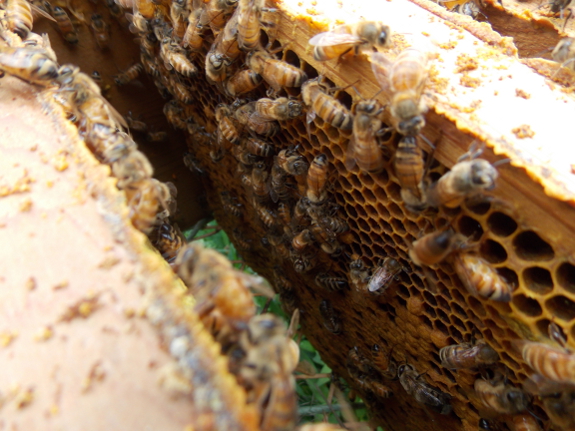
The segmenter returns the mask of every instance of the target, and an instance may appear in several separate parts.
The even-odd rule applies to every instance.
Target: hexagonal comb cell
[[[517,229],[518,225],[512,218],[505,214],[501,212],[494,212],[487,218],[487,223],[491,232],[498,236],[505,237],[509,236],[514,233]]]
[[[560,265],[556,271],[556,274],[559,285],[571,293],[575,294],[575,266],[569,263],[565,262]]]
[[[540,267],[528,267],[523,270],[522,274],[523,282],[524,286],[533,292],[540,295],[544,295],[552,291],[553,287],[553,281],[550,273],[547,269]]]
[[[518,234],[513,240],[513,245],[516,255],[520,258],[527,261],[550,261],[555,255],[552,247],[537,234],[532,231],[525,231]]]
[[[489,239],[485,241],[481,244],[480,250],[481,256],[489,262],[494,264],[506,262],[507,258],[507,253],[505,249],[502,245],[495,241]]]
[[[534,299],[528,297],[522,294],[514,295],[512,302],[517,308],[520,312],[530,317],[536,317],[541,315],[543,310],[538,301]]]
[[[575,319],[575,302],[566,297],[562,295],[557,295],[547,300],[545,304],[553,316],[566,321],[570,321]]]

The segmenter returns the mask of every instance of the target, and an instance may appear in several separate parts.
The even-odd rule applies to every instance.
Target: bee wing
[[[83,10],[82,9],[82,4],[78,4],[78,0],[67,0],[66,2],[68,10],[81,22],[83,23],[87,23],[87,21]]]
[[[33,12],[38,14],[54,22],[56,22],[56,20],[47,12],[37,6],[33,4],[30,4],[31,8]]]
[[[120,124],[123,128],[127,130],[128,129],[128,125],[126,121],[120,113],[114,108],[112,104],[103,97],[101,97],[106,107],[109,111],[109,113],[112,119],[116,122]]]
[[[384,91],[388,93],[390,92],[389,73],[391,68],[392,62],[383,54],[378,52],[374,52],[369,54],[373,73],[381,87]]]
[[[344,163],[346,168],[351,171],[356,165],[355,152],[356,147],[355,136],[353,133],[349,140],[347,148],[345,161]]]
[[[333,46],[347,44],[353,44],[357,43],[362,40],[357,36],[345,33],[324,32],[316,35],[310,39],[308,43],[313,46]]]

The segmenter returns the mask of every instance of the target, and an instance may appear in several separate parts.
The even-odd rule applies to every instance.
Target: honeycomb
[[[200,73],[196,78],[184,80],[196,102],[184,106],[183,120],[191,118],[201,127],[190,127],[189,150],[202,173],[209,203],[219,223],[230,235],[246,262],[274,283],[289,312],[295,306],[302,311],[303,330],[338,376],[349,377],[346,363],[348,352],[356,346],[362,356],[373,359],[372,348],[376,344],[391,354],[397,363],[407,362],[420,372],[428,383],[452,396],[453,415],[439,416],[422,407],[402,389],[398,381],[384,381],[394,392],[393,398],[382,399],[356,386],[379,423],[387,429],[475,429],[485,410],[472,391],[473,383],[479,374],[465,370],[455,371],[442,368],[438,352],[441,347],[475,339],[483,339],[498,352],[508,380],[518,388],[532,372],[511,344],[516,338],[545,339],[550,322],[559,324],[572,346],[575,333],[575,269],[569,248],[560,245],[558,236],[550,235],[546,218],[525,216],[541,212],[536,203],[547,199],[539,187],[532,192],[538,199],[521,200],[500,185],[493,192],[467,201],[458,209],[428,210],[420,215],[407,210],[400,196],[400,187],[391,169],[376,174],[346,169],[345,162],[350,132],[337,129],[317,117],[309,124],[302,118],[281,122],[281,131],[269,139],[277,153],[294,145],[310,164],[318,154],[325,154],[329,162],[329,198],[336,205],[337,215],[349,224],[349,233],[338,238],[345,251],[339,255],[330,255],[315,247],[310,271],[296,272],[288,249],[291,238],[283,237],[278,205],[272,202],[254,203],[254,193],[248,181],[242,181],[242,175],[249,175],[236,159],[230,147],[219,157],[214,157],[216,124],[213,109],[220,103],[232,105],[234,100]],[[494,302],[470,295],[463,286],[448,259],[432,269],[416,267],[408,257],[410,245],[423,235],[448,225],[465,237],[514,289],[510,303]],[[361,258],[367,267],[374,269],[383,258],[394,257],[404,269],[399,275],[400,281],[378,298],[349,288],[337,293],[318,286],[314,278],[319,274],[348,279],[351,258]],[[303,70],[310,80],[323,74],[332,86],[342,87],[338,72],[314,61],[308,51],[284,33],[269,35],[264,32],[262,42],[274,41],[270,49],[280,59]],[[331,304],[343,328],[339,331],[332,331],[320,312],[320,305],[325,300]],[[296,203],[305,190],[305,182],[300,178],[292,178],[288,203],[292,217]],[[449,154],[450,164],[435,162],[427,173],[431,180],[437,180],[461,153],[460,149]],[[194,55],[194,64],[203,65],[214,38],[210,30],[205,30],[203,51]],[[352,89],[336,92],[335,97],[350,109],[360,98]],[[547,417],[539,400],[535,399],[531,410],[545,422]],[[266,96],[264,85],[248,95],[251,101]],[[499,167],[502,178],[518,173],[510,167]],[[299,88],[284,89],[284,95],[298,97]],[[387,144],[396,145],[399,136],[387,134]],[[261,206],[275,218],[271,223],[262,216]],[[460,133],[461,140],[470,144],[474,135]],[[240,215],[229,212],[230,196]],[[492,161],[497,159],[487,149],[483,156]],[[271,170],[272,156],[263,161]],[[424,134],[434,136],[433,130],[425,129]],[[279,281],[278,272],[290,286]],[[294,19],[282,14],[282,20]]]
[[[221,86],[208,81],[203,72],[192,78],[178,77],[192,97],[193,103],[178,102],[182,110],[179,123],[187,126],[188,161],[201,173],[207,198],[219,224],[226,230],[247,263],[273,283],[288,311],[298,307],[302,313],[302,330],[336,374],[347,378],[369,406],[376,422],[391,430],[413,429],[430,430],[475,430],[485,411],[472,388],[479,374],[469,370],[452,371],[442,367],[438,352],[442,347],[481,338],[497,351],[509,382],[519,388],[532,372],[512,343],[516,339],[547,340],[548,326],[553,322],[561,328],[570,347],[575,347],[575,261],[573,257],[571,206],[556,199],[558,189],[540,181],[517,160],[499,166],[498,186],[492,191],[465,201],[458,209],[428,209],[419,215],[407,209],[400,195],[401,188],[391,166],[391,154],[387,154],[387,168],[376,174],[346,168],[345,161],[351,132],[339,130],[316,117],[308,125],[304,116],[280,123],[280,132],[267,139],[273,144],[274,152],[294,147],[310,164],[317,155],[324,154],[329,162],[328,195],[338,217],[348,223],[349,231],[337,238],[344,252],[328,254],[315,245],[310,270],[297,273],[288,247],[292,239],[285,236],[279,206],[271,200],[256,204],[252,185],[245,179],[250,172],[238,162],[231,148],[217,148],[215,107],[222,103],[233,105],[236,99],[227,95]],[[495,302],[469,295],[448,259],[432,268],[414,266],[409,257],[410,245],[423,235],[450,226],[514,288],[510,303]],[[364,60],[361,67],[342,60],[343,65],[317,63],[306,46],[305,38],[326,28],[325,22],[308,20],[297,19],[303,35],[298,35],[286,24],[262,31],[261,42],[279,59],[304,71],[310,80],[322,75],[331,87],[342,88],[364,74],[364,80],[356,85],[359,93],[350,88],[337,90],[334,97],[351,110],[364,94],[378,93]],[[421,406],[402,388],[399,381],[381,381],[392,389],[395,396],[383,399],[362,387],[348,374],[348,352],[355,347],[360,355],[373,361],[383,375],[386,370],[373,355],[374,344],[390,355],[396,363],[410,363],[427,383],[452,396],[453,414],[441,416]],[[436,143],[435,152],[423,142],[427,155],[436,159],[427,172],[428,181],[435,181],[448,170],[475,139],[483,138],[476,128],[452,119],[451,114],[431,108],[423,134]],[[349,276],[351,260],[360,258],[366,267],[373,270],[386,256],[396,259],[403,268],[393,286],[384,294],[376,297],[352,288]],[[305,189],[305,178],[288,178],[290,195],[286,203],[291,216]],[[323,274],[347,280],[350,287],[336,293],[316,284],[316,276]],[[202,68],[215,36],[208,27],[204,32],[202,49],[192,55],[194,65]],[[335,331],[320,310],[328,300],[341,327]],[[174,76],[160,60],[155,62],[162,78],[156,80],[161,90]],[[539,398],[534,397],[530,410],[548,426],[548,417]],[[163,2],[155,18],[169,27],[168,2]],[[249,94],[250,101],[265,97],[269,87],[265,83]],[[396,146],[400,136],[389,132],[383,139],[383,146]],[[431,77],[428,86],[436,96],[441,94],[442,82]],[[279,5],[280,23],[297,21]],[[502,52],[514,50],[508,41],[499,38],[496,42]],[[286,88],[279,94],[299,98],[299,88]],[[492,162],[500,158],[488,147],[481,156]],[[241,70],[246,55],[242,54],[231,68]],[[269,172],[274,157],[261,157]],[[395,44],[405,43],[403,35],[396,35]],[[495,418],[504,423],[507,417]]]

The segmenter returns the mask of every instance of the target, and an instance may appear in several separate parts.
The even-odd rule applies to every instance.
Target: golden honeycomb
[[[526,339],[548,342],[548,326],[552,321],[562,329],[569,346],[575,347],[575,269],[572,216],[573,195],[560,196],[570,187],[545,172],[545,166],[528,166],[527,158],[517,156],[519,149],[505,147],[505,140],[489,139],[473,119],[475,105],[463,96],[467,93],[445,95],[446,83],[432,75],[428,87],[433,101],[452,96],[455,105],[451,111],[438,103],[429,110],[424,135],[437,146],[434,152],[423,142],[428,157],[436,158],[427,174],[430,182],[439,179],[477,138],[488,143],[482,157],[492,162],[515,155],[510,164],[498,165],[500,177],[494,190],[467,200],[457,209],[428,209],[418,215],[406,208],[388,155],[388,168],[375,174],[345,167],[350,131],[342,131],[316,118],[308,124],[304,116],[280,123],[280,132],[269,139],[276,153],[293,146],[310,164],[316,155],[325,154],[329,162],[328,198],[337,208],[336,216],[346,221],[350,231],[338,237],[344,252],[331,256],[316,246],[310,271],[297,272],[287,251],[291,239],[285,236],[277,205],[271,200],[254,205],[253,188],[241,177],[249,175],[228,147],[217,157],[215,106],[221,103],[232,105],[236,101],[202,74],[205,56],[215,40],[212,31],[205,29],[202,50],[190,56],[200,71],[194,78],[177,78],[193,96],[194,103],[181,103],[183,124],[188,124],[187,143],[192,161],[201,175],[209,203],[219,224],[225,229],[247,263],[273,283],[287,309],[299,308],[302,313],[302,329],[337,375],[348,378],[349,384],[361,393],[378,423],[390,430],[475,430],[485,411],[472,388],[478,372],[467,370],[452,371],[442,367],[438,352],[444,346],[482,338],[497,351],[508,381],[519,388],[532,372],[514,346],[513,340]],[[345,87],[352,82],[361,95],[375,95],[378,90],[366,60],[320,63],[314,60],[305,42],[309,36],[325,29],[328,23],[309,18],[317,14],[309,4],[300,7],[309,14],[305,19],[288,11],[284,4],[278,2],[279,28],[262,33],[262,42],[280,59],[305,71],[309,80],[322,75],[334,87]],[[449,226],[459,233],[514,288],[510,303],[496,302],[470,295],[451,266],[451,256],[434,268],[418,267],[409,258],[410,245],[423,235]],[[349,350],[357,346],[360,355],[373,360],[373,346],[377,344],[398,363],[407,362],[417,370],[429,384],[452,396],[453,414],[439,415],[418,404],[396,381],[381,381],[392,389],[395,396],[383,399],[359,386],[348,374],[346,363]],[[349,264],[358,257],[372,270],[387,256],[398,260],[403,268],[396,283],[382,296],[372,296],[351,287]],[[513,45],[493,32],[485,31],[483,41],[493,48],[489,55],[503,63],[517,51]],[[314,281],[318,273],[348,279],[348,287],[339,292],[328,291]],[[331,304],[343,328],[335,334],[327,329],[319,305],[326,300]],[[304,178],[290,178],[290,213],[306,189]],[[353,88],[337,91],[335,97],[351,110],[361,98]],[[530,410],[549,427],[550,423],[540,398],[534,397]],[[170,81],[173,75],[159,58],[159,46],[155,48],[162,80]],[[265,83],[247,96],[251,101],[265,96],[268,87]],[[239,217],[230,212],[222,193],[227,193],[241,213]],[[383,145],[396,146],[399,136],[389,132]],[[274,216],[273,224],[261,219],[262,207]],[[288,88],[281,93],[298,99],[300,89]],[[400,32],[393,41],[400,47],[407,40]],[[234,64],[234,71],[244,66],[244,53]],[[155,11],[166,13],[170,2],[163,2]],[[261,158],[269,171],[274,157]],[[478,34],[485,29],[466,20]],[[443,46],[445,57],[457,44]],[[458,78],[460,89],[470,82]],[[500,415],[496,420],[506,423],[510,418]],[[279,273],[292,287],[280,282]],[[163,20],[167,25],[172,21],[164,14]],[[534,126],[536,133],[546,134]]]

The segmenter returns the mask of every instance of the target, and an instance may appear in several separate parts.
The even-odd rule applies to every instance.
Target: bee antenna
[[[528,408],[527,407],[527,412],[532,416],[541,424],[543,423],[543,420],[539,417],[532,411]]]
[[[497,161],[493,163],[492,164],[493,167],[496,167],[510,162],[511,160],[511,158],[506,158]]]

